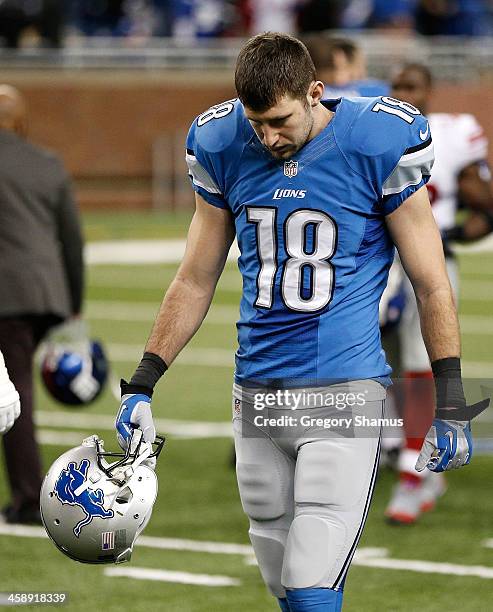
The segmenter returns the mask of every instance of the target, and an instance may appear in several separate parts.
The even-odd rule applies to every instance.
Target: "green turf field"
[[[151,545],[136,547],[131,563],[117,567],[122,570],[147,569],[146,579],[111,575],[102,567],[77,564],[64,557],[47,539],[42,539],[37,532],[18,535],[4,528],[0,532],[1,567],[0,592],[67,591],[66,610],[84,610],[95,607],[109,612],[121,610],[195,612],[251,610],[257,612],[277,610],[275,602],[267,593],[247,548],[201,551],[198,542],[248,544],[247,523],[241,509],[233,471],[229,465],[231,441],[227,438],[235,331],[234,327],[241,283],[234,264],[228,264],[207,320],[189,346],[158,387],[153,404],[156,417],[176,421],[161,424],[170,436],[158,467],[160,491],[153,516],[145,532]],[[493,455],[476,455],[472,465],[449,476],[449,489],[438,509],[411,528],[388,527],[382,517],[392,484],[392,475],[383,469],[378,480],[374,500],[360,548],[346,583],[345,612],[488,611],[493,606],[493,549],[483,545],[493,534]],[[103,339],[108,347],[115,378],[131,374],[139,358],[163,292],[173,276],[176,264],[156,264],[140,266],[116,265],[91,266],[88,270],[87,313],[93,334]],[[464,358],[469,375],[487,379],[490,367],[493,374],[493,254],[461,256],[462,281],[461,312],[464,322]],[[37,401],[44,465],[48,465],[75,440],[97,431],[110,446],[115,444],[111,421],[118,406],[109,389],[91,408],[75,413],[51,402],[38,383]],[[85,218],[87,240],[183,237],[188,216],[92,215]],[[231,581],[230,586],[205,586],[176,582],[196,580],[203,575]],[[9,499],[3,472],[0,477],[0,500]],[[189,429],[198,422],[199,430]]]

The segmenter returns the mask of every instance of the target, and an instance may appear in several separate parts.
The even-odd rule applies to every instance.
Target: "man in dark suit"
[[[69,178],[60,161],[55,155],[26,141],[26,106],[23,98],[17,90],[7,85],[0,85],[0,277],[3,289],[0,304],[0,349],[3,353],[9,374],[20,395],[22,411],[13,428],[2,437],[12,500],[3,510],[5,521],[12,523],[39,523],[39,492],[42,480],[40,459],[33,424],[33,355],[38,344],[50,327],[80,313],[83,287],[82,237],[77,209],[72,196]]]

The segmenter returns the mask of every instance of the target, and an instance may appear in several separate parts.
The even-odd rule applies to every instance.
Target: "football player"
[[[7,433],[12,427],[15,421],[20,416],[20,399],[18,393],[10,379],[4,360],[3,355],[0,350],[0,434]]]
[[[448,273],[457,300],[458,294],[458,271],[450,241],[457,240],[466,242],[479,239],[493,230],[493,200],[490,184],[490,174],[487,163],[488,143],[482,128],[471,114],[443,113],[427,113],[432,92],[432,75],[427,67],[419,64],[410,64],[403,67],[393,78],[392,95],[412,104],[428,117],[435,148],[435,162],[430,180],[427,186],[433,214],[442,236]],[[446,488],[443,474],[435,474],[426,469],[418,473],[414,468],[425,434],[433,417],[434,405],[433,376],[427,352],[421,334],[417,305],[409,279],[404,274],[405,305],[398,330],[404,390],[401,407],[404,419],[404,444],[398,459],[399,483],[395,488],[385,513],[390,522],[402,524],[414,523],[423,511],[431,510]],[[466,220],[460,225],[455,224],[458,205],[467,210]]]
[[[389,85],[384,81],[368,77],[367,73],[366,58],[361,48],[351,39],[332,37],[318,33],[307,36],[304,41],[312,58],[317,72],[317,76],[325,85],[323,99],[341,97],[353,97],[357,96],[370,97],[389,95]]]
[[[340,611],[345,578],[367,515],[378,463],[382,409],[391,370],[379,343],[378,306],[396,245],[420,302],[425,340],[437,382],[437,415],[419,459],[430,469],[441,470],[468,464],[472,451],[469,420],[485,406],[467,408],[461,383],[459,330],[439,233],[431,213],[426,187],[433,160],[433,147],[427,121],[415,107],[392,98],[340,99],[322,103],[324,84],[316,78],[315,68],[303,43],[287,35],[267,32],[249,40],[239,54],[234,76],[238,97],[208,109],[193,121],[186,143],[186,157],[197,202],[183,261],[165,296],[140,363],[129,383],[122,381],[122,400],[115,424],[121,446],[127,445],[132,428],[141,428],[147,441],[155,435],[150,405],[154,387],[205,318],[235,234],[240,248],[239,267],[243,277],[232,410],[237,460],[237,475],[242,505],[250,521],[250,536],[263,579],[284,612]],[[372,425],[358,434],[355,419],[332,435],[326,435],[325,426],[340,413],[351,414],[350,406]],[[293,410],[293,399],[307,398],[298,411]]]

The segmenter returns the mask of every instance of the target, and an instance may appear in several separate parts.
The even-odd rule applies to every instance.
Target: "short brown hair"
[[[294,98],[304,99],[312,82],[316,80],[315,66],[304,44],[297,39],[286,34],[267,32],[251,38],[245,45],[240,52],[237,60],[235,74],[235,84],[239,98],[244,105],[258,112],[262,112],[272,107],[285,95],[289,95]]]

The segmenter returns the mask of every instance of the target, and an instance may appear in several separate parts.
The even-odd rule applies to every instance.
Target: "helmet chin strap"
[[[152,452],[152,446],[150,443],[146,443],[142,446],[142,450],[130,466],[126,466],[122,465],[120,469],[124,476],[128,479],[132,476],[138,466],[148,459]],[[74,492],[75,497],[79,496],[88,488],[100,480],[102,474],[98,472],[97,474],[93,474],[82,483]],[[143,434],[141,431],[136,429],[132,437],[130,445],[131,447],[130,452],[134,453],[139,449]]]
[[[129,468],[133,470],[146,460],[150,455],[152,451],[152,449],[150,443],[145,443],[144,447],[142,451]]]

